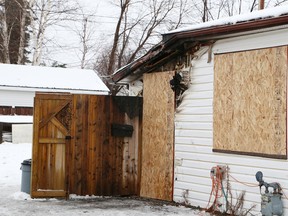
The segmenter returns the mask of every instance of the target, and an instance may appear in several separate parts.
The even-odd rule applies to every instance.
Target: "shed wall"
[[[32,143],[32,139],[33,129],[32,131],[33,125],[31,124],[12,124],[12,143],[16,144],[21,143]]]
[[[242,191],[246,191],[244,206],[248,208],[252,205],[256,203],[255,211],[259,214],[261,200],[255,177],[257,171],[263,171],[265,182],[279,182],[283,189],[284,193],[288,195],[288,183],[287,178],[288,164],[288,160],[273,159],[233,154],[216,153],[212,151],[213,147],[213,64],[214,57],[212,54],[212,61],[207,64],[208,54],[206,53],[192,62],[191,79],[191,85],[184,95],[181,105],[177,108],[175,116],[175,164],[174,201],[179,202],[187,202],[194,206],[207,207],[212,186],[210,176],[210,169],[216,165],[227,165],[229,168],[231,189],[239,194]],[[257,35],[244,36],[218,41],[213,45],[213,53],[222,53],[256,49],[284,45],[288,44],[287,39],[288,29],[278,31],[262,33]],[[284,195],[283,199],[286,215],[288,214],[288,202]],[[224,203],[224,197],[220,202]],[[242,184],[249,183],[249,186]],[[277,41],[275,39],[277,34]]]
[[[35,92],[23,91],[16,91],[0,90],[0,106],[16,106],[29,107],[33,107]]]
[[[0,89],[0,106],[9,106],[16,107],[14,106],[25,107],[33,107],[34,105],[34,100],[35,92],[48,92],[52,93],[53,92],[57,93],[58,92],[78,94],[83,94],[104,95],[108,95],[108,92],[102,91],[85,91],[69,89],[65,90],[53,89],[33,89],[29,91],[25,90],[25,88],[21,88],[17,89],[16,87],[12,90],[10,90]]]

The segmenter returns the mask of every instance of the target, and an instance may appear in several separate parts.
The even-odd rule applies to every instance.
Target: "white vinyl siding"
[[[212,152],[213,143],[213,57],[211,62],[207,64],[208,58],[208,53],[206,53],[192,62],[191,79],[191,86],[184,94],[182,103],[177,109],[175,115],[175,154],[174,201],[181,202],[185,201],[183,194],[188,190],[188,200],[191,205],[206,208],[208,203],[212,185],[210,175],[211,168],[217,165],[224,165],[229,167],[229,173],[238,181],[257,185],[255,175],[257,171],[262,171],[266,182],[280,182],[285,194],[288,195],[288,165],[287,160],[274,159],[232,154],[216,153]],[[220,53],[231,52],[286,45],[288,44],[288,29],[232,38],[218,41],[213,45],[213,53]],[[249,187],[236,181],[230,177],[229,180],[233,192],[240,194],[241,191],[246,191],[244,206],[248,208],[252,205],[256,203],[255,213],[260,214],[260,205],[261,199],[259,191],[259,187]],[[285,209],[284,215],[288,215],[288,200],[283,195],[283,202]],[[220,202],[225,203],[224,198]]]

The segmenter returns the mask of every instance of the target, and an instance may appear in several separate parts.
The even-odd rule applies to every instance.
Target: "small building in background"
[[[109,95],[109,90],[95,71],[89,70],[53,67],[30,66],[22,65],[0,64],[0,144],[3,137],[5,141],[13,141],[13,135],[11,138],[11,133],[16,135],[20,129],[22,131],[20,137],[26,137],[24,141],[28,141],[26,133],[31,133],[34,97],[36,92],[67,93],[80,94]],[[12,130],[14,123],[15,124],[13,132]],[[16,126],[16,124],[21,124],[22,128],[20,125]],[[17,138],[18,142],[22,140]],[[28,125],[24,126],[23,123]]]

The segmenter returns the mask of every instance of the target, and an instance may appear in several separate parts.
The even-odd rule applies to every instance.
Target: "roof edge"
[[[181,39],[189,37],[200,37],[204,35],[206,36],[204,37],[212,36],[216,36],[226,34],[230,34],[248,31],[267,28],[288,24],[288,14],[287,14],[277,17],[273,17],[244,21],[233,24],[217,25],[200,29],[190,30],[185,31],[181,32],[162,34],[163,38],[163,40],[166,44],[170,40],[177,39]]]
[[[143,56],[126,66],[120,69],[114,73],[112,77],[112,81],[116,83],[123,79],[131,74],[145,63],[149,62],[150,59],[149,54],[154,53],[153,57],[160,55],[162,51],[174,45],[179,41],[186,40],[191,37],[191,42],[199,41],[203,40],[203,42],[210,40],[215,36],[227,35],[231,35],[236,33],[247,32],[254,30],[265,29],[277,26],[286,25],[288,24],[288,14],[284,14],[276,17],[267,17],[259,19],[248,20],[232,24],[221,25],[208,27],[201,29],[188,30],[183,32],[176,32],[172,33],[162,34],[163,39],[158,45],[150,50]]]

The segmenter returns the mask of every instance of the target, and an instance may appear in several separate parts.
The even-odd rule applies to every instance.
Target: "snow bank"
[[[21,176],[22,172],[20,168],[21,168],[21,163],[26,159],[30,159],[32,155],[32,143],[28,143],[14,144],[6,142],[1,144],[0,145],[0,185],[3,186],[19,186],[20,189],[21,180]]]
[[[31,199],[29,194],[20,192],[21,178],[22,173],[20,169],[22,160],[31,158],[32,145],[27,143],[23,144],[14,144],[5,142],[7,143],[0,144],[0,216],[43,216],[41,215],[49,216],[81,216],[79,215],[92,216],[98,215],[105,216],[138,216],[142,215],[157,216],[170,216],[174,215],[181,216],[189,216],[198,215],[207,216],[210,214],[188,208],[165,204],[164,205],[159,202],[147,201],[138,199],[118,197],[79,196],[73,195],[70,196],[71,199],[67,201],[63,199]]]

